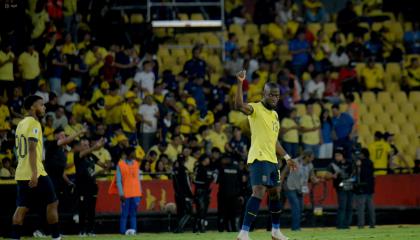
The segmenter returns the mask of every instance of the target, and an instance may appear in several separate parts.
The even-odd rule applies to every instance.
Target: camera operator
[[[370,228],[375,228],[375,209],[373,201],[373,196],[375,184],[373,163],[370,159],[369,152],[367,148],[363,148],[360,153],[359,157],[356,161],[356,168],[355,175],[356,177],[354,193],[355,191],[355,202],[357,211],[358,221],[358,227],[363,228],[365,224],[365,208],[367,207],[368,216],[368,220]]]
[[[327,173],[325,177],[327,179],[333,179],[333,185],[336,190],[338,202],[337,225],[337,229],[348,229],[352,221],[352,209],[353,185],[354,179],[352,179],[353,173],[353,164],[351,160],[344,158],[344,149],[340,147],[335,149],[334,160],[328,167]]]

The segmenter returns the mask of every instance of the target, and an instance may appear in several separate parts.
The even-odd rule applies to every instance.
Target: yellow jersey
[[[24,52],[20,55],[18,59],[18,63],[20,70],[22,74],[22,78],[26,80],[32,80],[39,76],[40,72],[39,60],[39,56],[37,52],[35,51],[31,54],[28,52]]]
[[[248,155],[248,164],[253,163],[255,160],[266,161],[277,164],[276,147],[280,127],[278,115],[276,111],[267,109],[261,102],[256,103],[250,103],[254,111],[248,117],[251,133],[251,146]]]
[[[388,166],[388,159],[391,149],[390,145],[386,142],[382,140],[380,141],[375,141],[368,145],[368,148],[371,160],[373,161],[374,167],[376,169],[386,169]],[[379,171],[375,171],[375,175],[383,175],[387,174],[387,170],[383,170]]]
[[[224,132],[219,133],[215,132],[217,131],[211,130],[207,138],[212,144],[212,146],[218,148],[223,154],[225,151],[225,146],[228,142],[229,139],[228,138]]]
[[[13,62],[9,62],[0,67],[0,80],[3,81],[12,81],[14,80],[13,69]],[[0,64],[1,64],[9,60],[15,58],[14,54],[10,51],[7,53],[0,51]]]
[[[114,106],[112,109],[106,110],[105,123],[108,124],[120,124],[121,122],[121,105],[117,105],[119,106]],[[104,99],[105,101],[105,106],[109,106],[114,105],[122,100],[122,97],[119,95],[114,95],[116,96],[110,95],[106,95]]]
[[[122,129],[124,132],[135,133],[136,131],[136,127],[135,129],[136,123],[135,115],[132,108],[129,103],[123,103],[121,113],[121,123]],[[126,116],[128,122],[127,123],[124,119],[124,116]],[[133,129],[128,125],[134,126],[134,129]]]
[[[288,131],[283,134],[282,139],[284,142],[293,143],[299,143],[299,136],[298,131],[297,129],[293,129]],[[281,128],[286,128],[286,129],[290,128],[298,126],[297,125],[297,124],[293,119],[289,118],[284,118],[281,123]]]
[[[15,175],[15,180],[31,180],[32,174],[32,170],[30,166],[29,157],[29,140],[33,140],[37,142],[36,149],[36,159],[37,171],[38,177],[47,175],[42,162],[43,150],[43,136],[42,131],[41,124],[31,116],[27,116],[21,121],[19,123],[16,129],[15,142],[16,151],[16,155],[18,159],[18,164]]]
[[[313,128],[320,127],[320,122],[319,117],[314,114],[315,115],[309,116],[311,115],[305,115],[301,117],[300,122],[300,126],[304,127],[305,128]],[[320,143],[320,135],[319,130],[315,130],[317,131],[312,131],[303,133],[302,136],[302,142],[305,144],[311,145],[315,145]]]

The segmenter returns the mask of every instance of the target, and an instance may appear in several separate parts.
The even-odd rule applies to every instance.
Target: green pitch
[[[420,225],[406,225],[404,226],[388,226],[378,227],[374,229],[358,229],[354,227],[349,230],[338,230],[331,228],[304,229],[300,232],[292,232],[289,230],[284,230],[283,233],[291,239],[304,240],[339,240],[343,239],[370,240],[374,239],[399,240],[420,240]],[[157,234],[141,233],[136,236],[132,236],[128,237],[119,235],[97,235],[95,238],[89,237],[80,238],[75,236],[65,236],[62,240],[74,240],[78,239],[89,240],[107,239],[111,240],[124,239],[159,240],[236,240],[236,233],[207,232],[203,234],[197,234],[189,233],[177,234],[167,233]],[[270,233],[262,230],[258,230],[251,233],[250,235],[253,240],[264,240],[271,239]]]

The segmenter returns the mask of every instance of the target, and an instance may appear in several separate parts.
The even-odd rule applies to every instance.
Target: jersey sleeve
[[[257,111],[258,107],[257,108],[257,103],[248,103],[249,107],[250,105],[252,109],[252,113],[248,116],[252,117],[255,117],[257,115]]]
[[[34,121],[32,122],[30,122],[29,125],[27,135],[28,140],[31,140],[37,142],[41,140],[42,140],[42,132],[40,124]]]

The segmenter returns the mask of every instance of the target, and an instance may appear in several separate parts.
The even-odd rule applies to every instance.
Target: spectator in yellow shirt
[[[118,85],[114,83],[111,85],[109,94],[105,95],[104,99],[105,103],[105,108],[106,112],[105,123],[111,127],[111,129],[118,129],[121,122],[121,106],[124,100],[123,99],[119,94],[118,96]]]
[[[183,149],[181,136],[179,135],[174,135],[172,138],[172,140],[168,145],[166,149],[165,153],[172,162],[175,162],[178,156],[178,154],[181,154]]]
[[[297,113],[296,109],[292,108],[289,113],[287,117],[283,118],[281,122],[281,127],[282,145],[286,151],[287,152],[289,153],[292,158],[294,158],[298,157],[299,137],[299,126],[296,121]]]
[[[69,33],[67,33],[65,37],[65,40],[63,46],[61,50],[62,54],[67,55],[76,55],[77,51],[76,45],[73,43],[71,34]]]
[[[39,55],[37,51],[35,50],[34,46],[31,42],[27,47],[26,51],[21,54],[18,58],[18,65],[24,85],[23,92],[25,96],[29,95],[35,92],[37,88],[38,82],[38,78],[40,74],[40,68]]]
[[[211,142],[212,146],[218,148],[223,154],[225,151],[225,146],[228,141],[228,137],[226,135],[222,130],[222,125],[220,121],[214,124],[214,129],[210,131],[208,138],[209,141]]]
[[[54,132],[53,123],[53,119],[51,115],[46,115],[46,122],[43,130],[44,136],[47,142],[48,141],[53,141],[54,139]]]
[[[8,107],[5,103],[6,103],[6,101],[5,97],[1,96],[0,97],[0,124],[8,123],[10,120],[11,114],[10,116],[10,111]]]
[[[181,115],[181,123],[180,132],[183,134],[190,134],[192,129],[191,129],[193,125],[192,122],[192,115],[197,111],[197,107],[195,99],[191,97],[188,97],[186,101],[186,108],[182,109],[181,112],[180,117]]]
[[[136,115],[132,107],[133,106],[136,95],[133,91],[128,91],[125,95],[125,101],[122,105],[121,116],[121,125],[122,129],[129,140],[130,145],[133,146],[137,145],[137,136],[136,131],[137,133],[136,124]]]
[[[318,116],[313,112],[313,104],[315,104],[311,101],[306,104],[306,115],[302,116],[300,120],[300,130],[302,134],[302,139],[304,150],[311,150],[314,154],[317,159],[319,155],[319,149],[321,142],[320,120]]]
[[[16,57],[12,51],[11,45],[5,42],[1,44],[0,57],[0,96],[3,96],[5,90],[9,100],[14,86],[13,63]]]
[[[409,67],[406,68],[403,73],[403,85],[407,90],[416,91],[420,91],[420,63],[418,58],[414,57],[413,59],[412,57]]]
[[[370,58],[367,63],[366,67],[364,68],[363,69],[361,74],[360,74],[362,78],[362,82],[366,90],[375,91],[381,91],[383,88],[383,84],[384,74],[383,69],[379,66],[375,64],[374,58]]]

